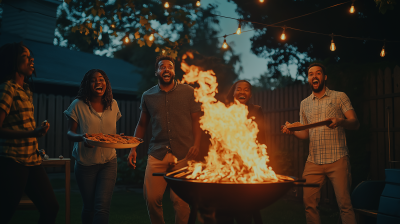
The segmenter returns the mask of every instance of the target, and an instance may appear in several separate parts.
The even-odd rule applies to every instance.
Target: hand
[[[45,136],[48,131],[50,127],[50,125],[47,121],[47,120],[43,122],[42,121],[41,127],[36,128],[33,132],[34,132],[34,137],[41,137]]]
[[[84,146],[88,148],[94,148],[95,146],[90,145],[86,140],[89,136],[88,137],[87,133],[83,134],[82,135],[82,141],[84,142]]]
[[[127,159],[128,161],[128,166],[134,169],[136,168],[136,159],[137,155],[136,148],[132,148],[129,154]]]
[[[195,146],[192,146],[189,150],[186,156],[186,159],[189,160],[196,158],[199,152],[199,147]]]
[[[344,120],[345,119],[341,118],[331,117],[333,118],[329,118],[325,120],[329,120],[333,122],[329,125],[327,125],[329,128],[334,129],[337,127],[341,126]]]
[[[281,132],[285,134],[289,134],[293,135],[294,133],[295,132],[288,130],[290,129],[287,129],[286,125],[281,125]]]

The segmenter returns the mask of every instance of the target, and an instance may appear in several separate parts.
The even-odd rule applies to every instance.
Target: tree
[[[206,70],[212,69],[216,74],[219,85],[219,98],[222,99],[222,93],[226,92],[241,71],[241,66],[236,71],[237,66],[240,61],[239,56],[235,55],[232,49],[222,50],[218,38],[217,40],[219,19],[211,15],[210,12],[216,13],[217,6],[213,5],[209,5],[207,9],[198,8],[194,10],[189,7],[182,9],[184,12],[174,13],[168,11],[170,15],[176,15],[177,18],[164,14],[165,10],[159,2],[153,1],[134,1],[135,6],[129,10],[143,11],[144,10],[151,15],[152,23],[147,17],[147,22],[143,27],[139,18],[122,13],[118,22],[110,23],[111,19],[108,18],[114,13],[115,18],[115,5],[103,5],[104,11],[100,16],[107,15],[107,22],[105,18],[103,23],[115,24],[115,30],[125,28],[140,33],[149,31],[146,27],[152,26],[148,29],[158,29],[162,30],[164,38],[169,40],[157,38],[154,44],[148,44],[148,37],[145,39],[143,35],[131,42],[126,44],[115,43],[115,39],[120,39],[104,27],[102,35],[103,46],[100,46],[97,42],[93,41],[91,33],[96,32],[95,28],[89,30],[87,35],[85,35],[87,22],[85,22],[87,18],[86,14],[80,17],[83,11],[93,7],[93,2],[99,1],[85,0],[80,1],[72,1],[65,7],[61,7],[59,17],[57,21],[57,30],[59,34],[56,42],[69,48],[93,53],[108,50],[112,52],[109,56],[113,56],[124,60],[142,69],[139,74],[143,75],[139,85],[141,93],[157,83],[154,66],[155,58],[160,54],[165,54],[177,58],[176,69],[177,78],[181,78],[184,72],[180,70],[180,57],[188,51],[194,52],[195,58],[186,62],[190,63],[194,63]],[[166,29],[163,25],[155,26],[155,20],[164,25],[172,21]],[[185,20],[182,15],[189,17],[188,12],[196,12],[190,16],[190,20]],[[82,29],[76,30],[78,25],[86,28],[80,33]],[[191,5],[192,1],[184,1]],[[73,28],[77,32],[71,32]]]
[[[350,63],[366,63],[388,61],[397,61],[399,57],[400,44],[387,41],[399,41],[396,32],[400,18],[399,8],[395,8],[383,15],[377,10],[376,4],[372,1],[354,1],[356,12],[352,15],[349,11],[351,3],[345,4],[310,15],[287,21],[283,23],[278,22],[328,7],[337,4],[337,1],[329,0],[325,1],[311,0],[298,1],[294,0],[268,1],[261,3],[254,1],[229,0],[237,4],[236,12],[245,20],[268,24],[275,24],[283,27],[267,27],[257,24],[249,24],[250,28],[259,29],[252,38],[252,50],[256,55],[270,59],[268,66],[270,72],[278,71],[281,64],[296,64],[298,68],[298,78],[305,77],[305,70],[310,61],[319,60],[334,64],[343,62]],[[323,35],[297,31],[290,28],[295,28],[325,34],[343,35],[349,37],[367,38],[363,41],[356,38],[342,38],[335,35],[333,39],[337,48],[335,52],[329,50],[332,37],[328,35]],[[384,44],[386,38],[386,56],[382,59],[379,54]],[[287,27],[285,31],[287,37],[285,41],[279,40],[285,24]],[[377,39],[381,41],[374,41],[370,39]]]
[[[125,44],[132,41],[137,43],[141,47],[146,46],[150,47],[156,45],[155,52],[162,52],[176,58],[179,46],[189,41],[188,36],[180,36],[176,38],[173,32],[168,32],[162,35],[155,26],[159,27],[169,26],[169,31],[180,30],[182,26],[191,28],[194,24],[194,15],[198,10],[194,5],[196,0],[175,0],[169,1],[170,7],[166,8],[157,0],[117,0],[113,1],[103,0],[64,0],[65,4],[60,9],[60,15],[57,22],[57,31],[59,34],[56,38],[57,44],[66,46],[70,48],[81,50],[89,52],[91,51],[107,49],[116,47],[121,48],[110,42],[110,36],[123,40]]]
[[[183,76],[183,72],[180,68],[180,59],[182,55],[190,50],[195,56],[193,60],[186,59],[186,62],[200,67],[204,70],[213,70],[216,74],[219,85],[219,93],[216,97],[221,100],[234,81],[238,78],[238,73],[242,72],[240,67],[235,71],[235,67],[240,61],[239,56],[234,54],[233,49],[221,50],[220,43],[216,37],[218,36],[218,19],[210,14],[210,12],[215,12],[217,8],[215,5],[210,5],[205,9],[199,9],[195,23],[193,27],[180,30],[177,34],[181,36],[186,35],[190,36],[191,42],[181,45],[177,53],[178,57],[176,65],[176,75],[179,79]],[[140,84],[142,92],[157,83],[157,79],[154,74],[155,71],[154,64],[157,52],[151,50],[156,47],[142,48],[136,43],[131,43],[113,54],[116,58],[120,58],[144,69],[141,73],[142,79]],[[224,56],[230,53],[229,60],[225,61]]]

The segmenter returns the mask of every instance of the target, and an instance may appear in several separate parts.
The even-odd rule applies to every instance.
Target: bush
[[[132,168],[128,166],[127,160],[128,154],[127,154],[122,157],[117,159],[118,160],[118,164],[117,179],[116,184],[125,184],[142,186],[144,182],[144,179],[147,162],[147,158],[146,156],[141,159],[137,160],[136,167],[137,168],[133,169]]]

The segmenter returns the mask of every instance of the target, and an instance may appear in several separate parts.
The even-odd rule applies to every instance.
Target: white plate
[[[137,139],[141,142],[135,143],[130,143],[126,144],[122,143],[107,143],[96,141],[91,140],[86,138],[87,143],[94,146],[109,148],[122,149],[130,148],[138,146],[139,144],[143,142],[143,140],[138,138]]]

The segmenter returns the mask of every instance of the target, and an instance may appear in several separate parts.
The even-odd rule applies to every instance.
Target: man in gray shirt
[[[201,109],[200,104],[195,102],[194,94],[194,90],[190,85],[177,83],[174,79],[175,75],[175,64],[173,58],[166,56],[160,56],[156,58],[155,73],[159,83],[143,93],[140,106],[141,112],[140,118],[135,131],[135,137],[143,138],[146,132],[147,125],[151,122],[152,134],[148,152],[149,155],[145,174],[144,187],[144,194],[150,219],[152,224],[164,224],[162,205],[162,199],[167,184],[164,178],[156,177],[151,176],[154,173],[163,173],[175,170],[183,167],[187,165],[187,161],[196,157],[199,151],[200,145],[201,131],[199,123],[200,111]],[[175,211],[175,224],[183,224],[188,222],[190,210],[188,204],[181,199],[171,190],[170,194]],[[127,160],[131,166],[135,168],[136,156],[136,148],[132,148]]]

